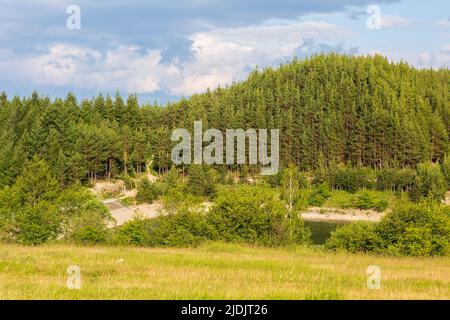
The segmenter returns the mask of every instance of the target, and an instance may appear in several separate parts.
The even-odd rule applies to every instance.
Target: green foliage
[[[450,157],[447,153],[444,158],[442,163],[441,168],[445,181],[446,181],[447,189],[450,189]]]
[[[22,244],[33,245],[41,244],[52,239],[56,239],[60,231],[61,218],[58,214],[57,208],[53,205],[51,205],[45,201],[41,201],[34,206],[25,206],[22,210],[18,211],[13,222],[15,229],[15,233],[12,238],[17,242]]]
[[[170,170],[168,172],[163,178],[163,182],[164,182],[168,189],[177,188],[180,183],[181,185],[181,180],[179,175],[175,166],[172,166]]]
[[[344,249],[351,252],[372,252],[385,253],[397,255],[420,256],[435,256],[448,254],[450,247],[450,208],[440,205],[431,199],[417,204],[404,206],[396,209],[392,212],[387,214],[380,223],[354,223],[337,229],[326,243],[326,247],[330,249]]]
[[[314,188],[312,192],[310,193],[308,201],[309,205],[314,206],[320,207],[324,204],[327,199],[331,197],[330,190],[328,184],[325,182],[320,185],[319,186]]]
[[[76,185],[62,191],[57,182],[53,177],[47,164],[43,161],[35,158],[25,167],[23,175],[19,177],[14,185],[10,188],[6,188],[0,191],[0,231],[3,240],[35,245],[59,238],[67,240],[80,241],[84,243],[100,241],[100,238],[106,239],[107,229],[105,224],[113,219],[108,211],[88,190]]]
[[[410,191],[410,198],[414,201],[419,201],[424,198],[427,197],[431,198],[435,200],[440,201],[444,198],[447,190],[447,187],[445,179],[438,164],[434,164],[430,162],[426,162],[424,163],[420,163],[417,168],[417,173],[414,179],[413,184]]]
[[[370,252],[378,250],[380,246],[381,240],[376,231],[376,224],[369,222],[357,222],[345,225],[339,228],[331,234],[330,238],[326,242],[325,247],[332,250],[343,249],[349,252],[355,253],[358,252]]]
[[[151,237],[152,244],[156,246],[185,247],[192,246],[196,246],[207,240],[212,238],[214,230],[205,217],[204,212],[200,211],[184,209],[174,214],[162,216],[160,217],[154,222]]]
[[[97,225],[96,227],[93,223],[78,227],[72,236],[72,240],[76,242],[84,245],[91,244],[97,244],[104,243],[108,240],[109,234],[108,230],[102,225]]]
[[[148,221],[138,217],[134,219],[121,226],[116,233],[113,241],[117,244],[121,245],[132,246],[149,246],[151,242],[150,235],[150,226]]]
[[[146,172],[148,166],[165,175],[172,166],[170,156],[173,145],[169,137],[174,128],[191,128],[193,121],[200,119],[210,128],[281,128],[280,154],[282,166],[292,162],[302,171],[315,171],[316,185],[326,181],[334,188],[330,169],[340,162],[354,168],[402,168],[415,167],[419,162],[429,159],[435,162],[442,162],[448,149],[449,124],[448,115],[449,70],[418,70],[403,63],[392,63],[380,56],[347,56],[332,53],[318,55],[302,60],[294,60],[277,68],[267,68],[251,73],[246,81],[236,83],[227,88],[220,88],[166,105],[139,105],[135,94],[124,99],[118,92],[113,98],[100,96],[80,101],[71,93],[64,99],[51,100],[36,93],[27,98],[2,98],[0,120],[0,187],[11,186],[22,172],[25,162],[36,156],[46,161],[60,186],[65,187],[76,181],[101,178],[110,179],[122,175]],[[341,171],[336,178],[336,185],[354,191],[362,182],[359,171]],[[238,166],[239,173],[245,174],[249,166]],[[272,186],[278,186],[277,177],[269,177]]]
[[[214,173],[208,166],[204,165],[194,165],[196,164],[190,166],[189,171],[187,186],[188,191],[195,196],[206,196],[213,197],[215,194],[215,184]]]
[[[374,209],[380,212],[382,212],[386,210],[389,205],[388,201],[384,199],[377,199],[370,195],[368,192],[364,191],[358,197],[355,202],[353,206],[354,207],[365,210]]]
[[[299,192],[300,182],[304,182],[301,180],[301,176],[296,166],[291,164],[286,168],[282,171],[281,188],[281,196],[282,200],[286,203],[290,217],[293,210],[296,206],[297,201],[299,196]]]
[[[276,173],[277,174],[265,176],[264,179],[272,188],[275,188],[281,185],[282,176],[282,172],[281,170]]]
[[[275,192],[262,186],[240,186],[221,189],[218,194],[215,202],[207,215],[208,220],[215,230],[216,240],[220,240],[232,242],[236,242],[257,243],[267,245],[275,245],[289,242],[291,237],[300,241],[306,241],[302,226],[299,221],[295,231],[290,229],[289,222],[286,218],[288,213],[285,204],[280,200]]]
[[[449,248],[450,242],[450,208],[438,204],[433,201],[428,200],[415,205],[404,206],[397,209],[383,218],[378,227],[378,232],[384,241],[384,247],[388,252],[397,253],[404,255],[424,255],[428,256],[445,254]]]
[[[139,203],[147,203],[151,204],[161,196],[163,191],[162,187],[159,183],[155,182],[150,182],[146,177],[142,179],[138,185],[136,197],[136,201]]]
[[[162,211],[169,214],[174,214],[178,212],[187,208],[198,208],[201,204],[203,200],[202,198],[193,195],[186,190],[186,186],[180,183],[179,185],[173,188],[167,189],[165,193],[161,198],[162,204]]]
[[[330,174],[331,185],[335,188],[341,190],[345,190],[351,192],[355,192],[359,189],[365,187],[371,187],[373,186],[369,183],[370,179],[371,171],[366,168],[351,168],[346,166],[342,166],[332,171]]]
[[[159,247],[186,247],[197,246],[206,240],[211,239],[213,230],[207,221],[202,211],[189,210],[185,209],[173,214],[165,215],[149,220],[145,220],[137,218],[120,227],[117,233],[115,240],[117,244],[123,245]]]

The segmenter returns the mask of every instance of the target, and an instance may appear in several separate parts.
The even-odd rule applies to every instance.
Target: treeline
[[[280,159],[283,166],[293,162],[301,171],[316,171],[321,167],[330,168],[343,164],[353,167],[384,168],[415,168],[421,161],[442,162],[449,145],[450,119],[450,70],[418,70],[403,63],[395,64],[380,56],[366,57],[354,57],[332,54],[315,56],[305,60],[295,60],[276,69],[269,68],[252,72],[247,80],[162,106],[156,104],[140,106],[135,94],[124,100],[118,93],[115,97],[101,96],[79,102],[72,93],[64,99],[51,100],[36,93],[27,98],[0,96],[0,186],[11,185],[22,171],[24,164],[35,156],[46,161],[58,179],[60,186],[67,186],[77,181],[98,178],[112,178],[144,171],[149,165],[158,172],[167,172],[171,166],[170,156],[173,144],[169,139],[173,128],[191,129],[195,120],[203,120],[203,128],[216,128],[222,130],[229,128],[280,128]],[[227,168],[244,172],[257,172],[258,168],[246,166]]]

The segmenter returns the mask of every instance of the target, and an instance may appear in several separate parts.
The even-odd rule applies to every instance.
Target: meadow
[[[173,248],[167,249],[93,246],[89,247],[55,244],[30,247],[4,244],[0,245],[0,299],[450,299],[450,257],[421,258],[376,256],[372,255],[325,252],[318,248],[297,247],[275,248],[254,247],[210,242],[196,248]],[[78,265],[81,270],[81,290],[67,289],[67,268],[71,265]],[[378,265],[381,269],[381,289],[368,289],[366,270],[369,265]]]

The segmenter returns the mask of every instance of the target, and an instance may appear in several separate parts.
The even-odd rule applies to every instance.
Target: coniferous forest
[[[280,128],[280,159],[282,167],[293,162],[301,171],[311,171],[343,164],[353,167],[367,167],[375,169],[394,168],[415,168],[418,163],[425,161],[442,162],[449,146],[450,120],[450,71],[446,69],[436,70],[418,70],[405,63],[392,63],[381,56],[353,57],[335,54],[315,56],[305,60],[295,60],[279,67],[253,71],[246,81],[235,83],[225,88],[219,88],[165,105],[151,104],[141,105],[134,94],[124,98],[118,93],[113,97],[100,95],[89,100],[80,100],[70,92],[65,98],[52,100],[35,92],[31,97],[9,97],[3,93],[0,98],[0,187],[11,186],[23,170],[24,165],[35,156],[46,161],[61,187],[67,187],[77,181],[115,178],[131,173],[142,173],[148,165],[157,172],[164,173],[171,167],[170,154],[174,144],[169,140],[173,128],[192,128],[194,120],[203,120],[203,129],[214,128],[221,130],[229,128]],[[255,168],[241,166],[227,169],[256,172]]]

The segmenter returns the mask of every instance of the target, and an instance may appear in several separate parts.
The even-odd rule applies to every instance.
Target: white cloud
[[[450,27],[450,19],[446,19],[448,20],[442,20],[437,22],[437,25],[441,27]]]
[[[316,43],[330,41],[348,35],[349,31],[328,23],[311,21],[271,20],[261,24],[243,27],[211,29],[208,31],[195,33],[190,36],[192,56],[185,60],[175,59],[171,62],[163,62],[160,50],[143,50],[139,47],[119,45],[114,49],[99,50],[90,47],[61,43],[52,45],[45,50],[31,56],[17,55],[7,50],[0,50],[0,78],[4,75],[13,75],[16,82],[24,82],[31,84],[87,89],[93,91],[122,91],[141,93],[152,93],[158,90],[164,90],[174,95],[189,95],[222,85],[231,84],[233,80],[240,80],[246,77],[249,70],[257,66],[274,65],[292,58],[302,47],[302,55],[310,46],[304,46],[313,39]]]
[[[417,64],[421,67],[431,67],[433,68],[450,67],[450,45],[444,47],[440,50],[435,52],[425,53],[423,53],[419,55]]]
[[[87,47],[64,44],[57,44],[52,46],[45,52],[32,57],[15,56],[9,51],[0,52],[1,59],[0,66],[0,73],[13,75],[36,84],[58,86],[72,86],[78,88],[113,91],[117,90],[140,93],[150,93],[160,89],[160,81],[161,77],[177,75],[178,71],[175,66],[161,64],[161,55],[159,51],[155,50],[140,51],[138,47],[128,46],[121,46],[114,50],[109,50],[105,52]]]
[[[221,85],[229,84],[234,80],[239,80],[245,77],[249,68],[253,68],[257,65],[261,66],[270,65],[293,57],[296,51],[306,39],[325,40],[330,40],[350,34],[344,29],[328,23],[310,21],[306,22],[298,21],[270,21],[263,24],[252,26],[232,28],[213,29],[209,31],[196,33],[189,37],[192,41],[191,50],[194,58],[180,65],[182,77],[170,90],[173,95],[189,95],[196,92],[204,91],[208,87],[212,88]]]
[[[410,25],[413,22],[408,18],[396,15],[386,14],[388,15],[382,15],[381,18],[381,25],[383,28],[402,27]]]
[[[395,62],[406,61],[411,65],[417,68],[430,68],[437,69],[445,67],[450,67],[450,44],[435,51],[424,52],[410,51],[402,52],[392,51],[372,52],[381,54],[387,57],[391,60]]]

